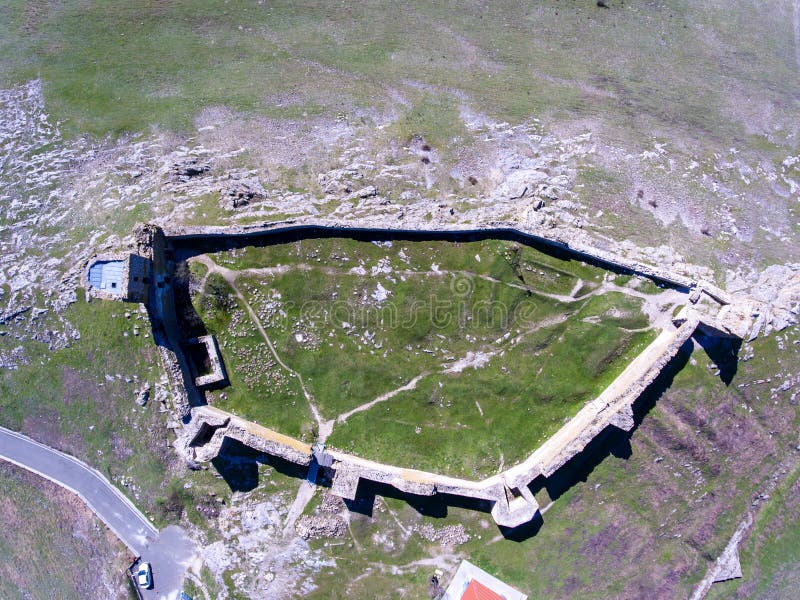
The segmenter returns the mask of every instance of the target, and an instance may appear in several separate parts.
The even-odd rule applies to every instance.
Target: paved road
[[[180,527],[170,526],[159,532],[131,501],[103,476],[99,472],[73,457],[44,445],[16,432],[0,427],[0,458],[33,472],[65,488],[79,496],[134,554],[151,563],[153,568],[154,588],[144,593],[145,598],[175,599],[179,595],[186,569],[196,553],[195,545]]]
[[[158,531],[149,521],[122,493],[97,471],[75,458],[39,443],[19,433],[0,427],[0,457],[50,480],[68,489],[79,496],[106,524],[135,555],[141,555],[148,544],[157,537]]]

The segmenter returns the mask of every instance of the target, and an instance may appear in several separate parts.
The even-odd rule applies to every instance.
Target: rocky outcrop
[[[768,267],[761,273],[757,282],[750,291],[754,302],[755,321],[748,336],[751,340],[760,334],[768,335],[773,331],[781,331],[791,325],[797,325],[800,312],[800,265],[796,264],[788,265],[773,265]]]
[[[333,170],[328,172],[319,174],[317,178],[317,182],[325,195],[343,196],[351,194],[355,190],[363,187],[363,176],[359,169],[353,166]]]
[[[223,207],[230,210],[237,209],[247,206],[253,203],[263,201],[266,197],[266,192],[260,182],[256,179],[248,179],[244,180],[234,180],[221,191],[220,201]]]
[[[195,177],[208,173],[210,170],[210,164],[202,161],[197,157],[193,157],[189,156],[173,163],[170,168],[170,180],[174,182],[186,182]]]

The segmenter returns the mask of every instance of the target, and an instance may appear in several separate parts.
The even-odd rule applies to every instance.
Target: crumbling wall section
[[[196,343],[204,346],[210,362],[210,372],[206,374],[196,376],[194,380],[196,387],[200,389],[213,387],[222,385],[227,382],[227,376],[222,359],[215,337],[212,335],[205,335],[189,341],[189,343]]]
[[[188,421],[191,416],[190,407],[202,404],[198,390],[194,386],[188,361],[180,346],[180,332],[175,311],[173,290],[168,282],[171,274],[171,266],[167,256],[167,239],[160,227],[150,224],[143,224],[136,227],[134,231],[134,244],[137,254],[148,260],[151,265],[151,277],[148,288],[148,313],[150,317],[154,340],[157,344],[164,368],[170,382],[173,409],[177,417],[183,421]]]
[[[210,406],[201,406],[193,408],[191,421],[184,429],[176,446],[178,451],[191,461],[205,461],[210,460],[219,454],[225,437],[236,440],[253,449],[298,465],[307,466],[311,464],[312,456],[312,449],[311,445]],[[205,439],[202,433],[210,429],[215,430],[210,439]]]

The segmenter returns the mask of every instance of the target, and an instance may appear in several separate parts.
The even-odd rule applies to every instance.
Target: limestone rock
[[[210,171],[210,165],[206,163],[202,163],[197,157],[190,157],[178,161],[173,164],[170,169],[170,179],[175,182],[184,182]]]
[[[367,186],[351,193],[344,197],[343,200],[348,201],[358,199],[363,199],[372,197],[377,196],[378,192],[377,188],[374,186]]]
[[[149,399],[150,395],[150,385],[146,384],[138,393],[137,391],[136,403],[141,406],[144,407],[147,403]]]
[[[322,173],[317,176],[317,181],[323,192],[327,195],[335,195],[339,196],[343,195],[350,194],[359,186],[358,182],[364,177],[356,167],[346,167],[333,170],[326,173]]]

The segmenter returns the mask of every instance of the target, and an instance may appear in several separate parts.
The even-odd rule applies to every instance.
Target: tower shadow
[[[729,386],[738,370],[739,359],[738,355],[742,344],[742,340],[738,338],[732,338],[709,335],[698,331],[695,339],[718,369],[721,381],[727,386]]]
[[[251,491],[259,485],[259,467],[269,465],[281,474],[300,479],[306,479],[308,468],[253,449],[238,441],[226,437],[223,441],[219,453],[211,462],[214,467],[232,491],[246,492]]]

